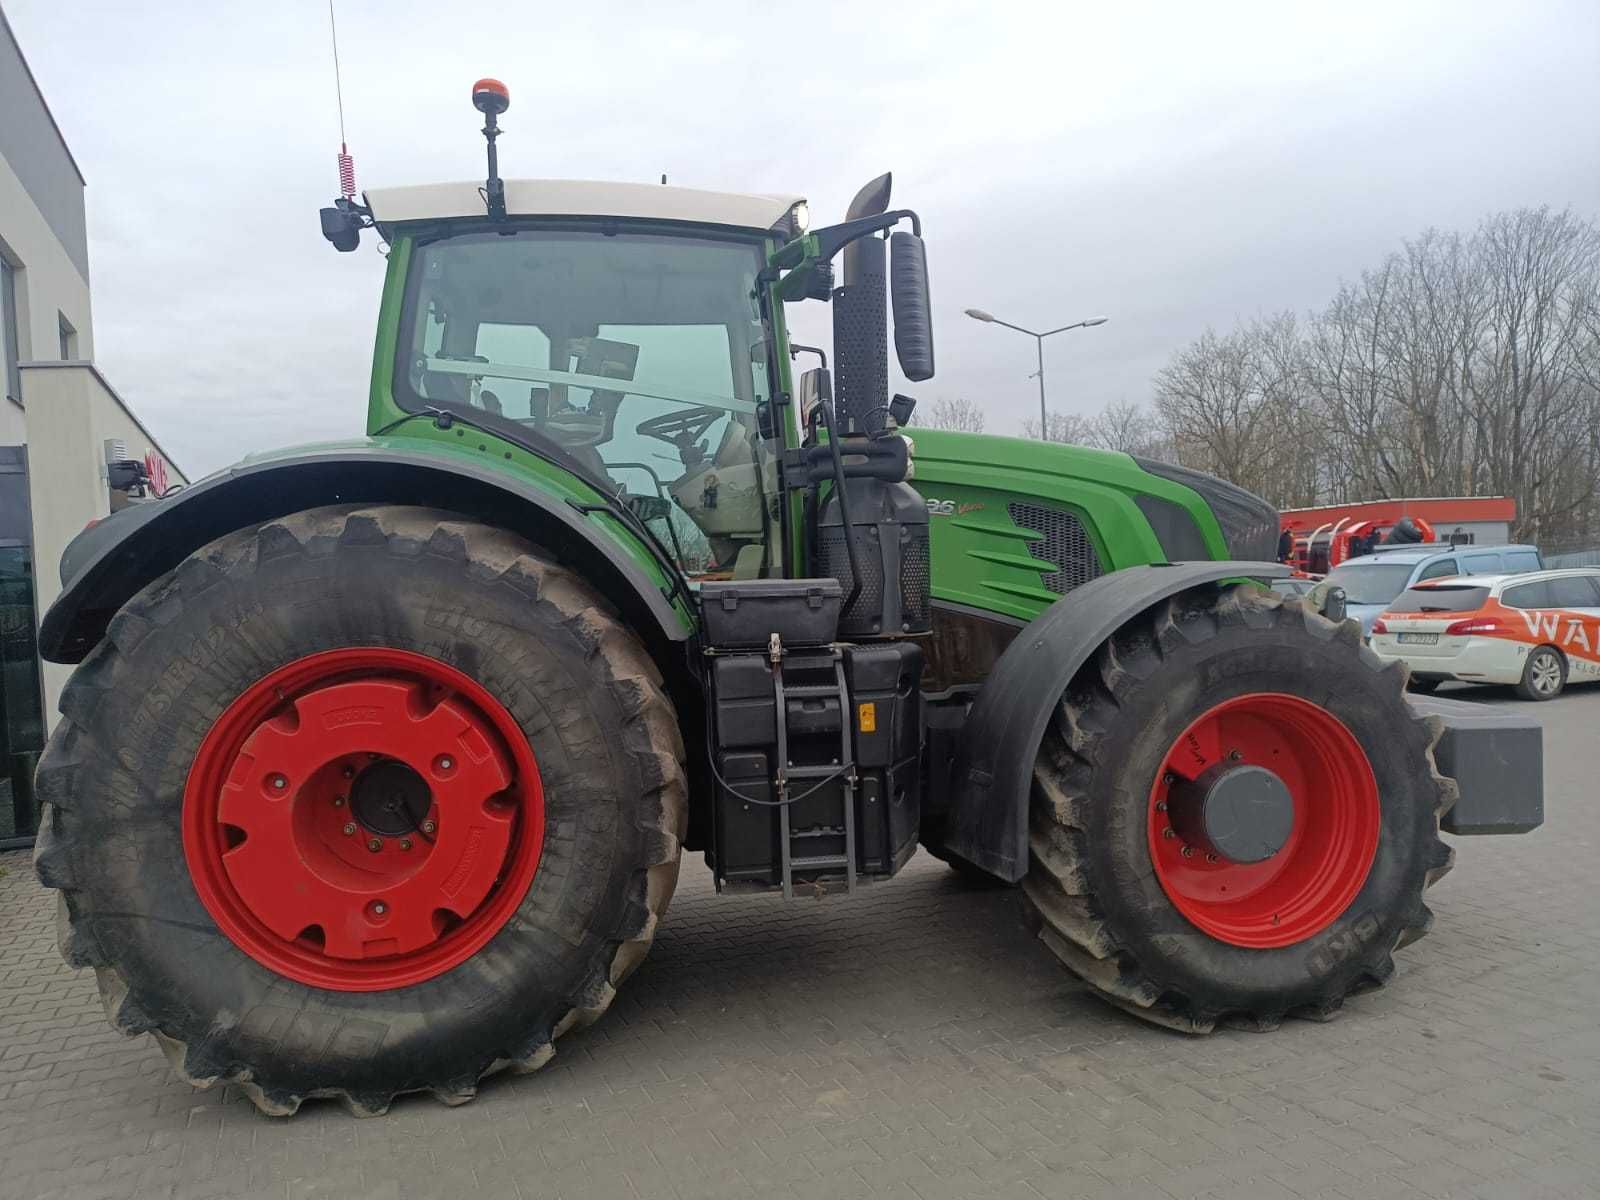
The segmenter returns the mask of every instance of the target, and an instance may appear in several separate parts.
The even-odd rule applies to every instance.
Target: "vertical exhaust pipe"
[[[874,236],[857,239],[843,249],[843,284],[834,291],[834,387],[842,434],[873,432],[885,426],[888,396],[886,254],[884,240]],[[890,204],[891,175],[886,173],[865,185],[851,202],[845,219],[852,220],[884,213]]]

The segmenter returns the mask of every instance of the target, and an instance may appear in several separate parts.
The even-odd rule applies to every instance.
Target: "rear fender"
[[[1102,644],[1131,619],[1158,602],[1191,588],[1237,578],[1268,579],[1289,576],[1289,568],[1276,563],[1215,561],[1130,567],[1095,579],[1073,590],[1023,629],[996,662],[973,707],[963,733],[963,749],[956,766],[956,795],[943,845],[954,854],[1010,882],[1023,878],[1028,866],[1028,810],[1035,757],[1050,719],[1072,678]]]
[[[690,621],[640,559],[647,554],[628,532],[613,533],[565,497],[527,478],[462,459],[387,447],[317,450],[236,466],[164,500],[124,509],[80,535],[67,548],[61,564],[63,590],[41,621],[39,645],[42,658],[59,663],[80,663],[103,637],[112,617],[136,592],[218,537],[296,512],[326,505],[360,503],[417,505],[446,510],[520,533],[587,577],[615,606],[661,661],[671,644],[686,641],[692,632]]]

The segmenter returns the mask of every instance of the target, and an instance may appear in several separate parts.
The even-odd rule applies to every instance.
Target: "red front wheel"
[[[1327,928],[1348,908],[1367,878],[1378,845],[1381,816],[1376,780],[1368,757],[1350,729],[1327,709],[1293,694],[1246,693],[1214,705],[1193,721],[1172,743],[1150,790],[1148,834],[1150,860],[1171,903],[1197,928],[1231,945],[1266,949],[1293,945]]]
[[[1071,683],[1036,762],[1030,869],[1023,890],[1041,939],[1098,994],[1146,1019],[1190,1032],[1206,1032],[1222,1020],[1269,1028],[1288,1015],[1329,1015],[1350,993],[1390,977],[1393,949],[1425,933],[1431,919],[1421,893],[1449,867],[1450,853],[1438,837],[1438,817],[1454,792],[1433,768],[1432,734],[1403,699],[1403,672],[1364,652],[1352,631],[1266,591],[1247,585],[1187,592],[1144,614],[1113,637]]]

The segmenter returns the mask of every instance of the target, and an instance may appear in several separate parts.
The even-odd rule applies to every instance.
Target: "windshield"
[[[770,393],[766,336],[755,297],[762,257],[760,244],[655,234],[522,230],[467,234],[422,244],[412,264],[396,382],[397,399],[406,408],[443,407],[566,456],[580,472],[621,493],[692,575],[757,576],[766,560],[767,526],[775,511],[777,445],[761,435]]]
[[[1414,569],[1414,563],[1349,563],[1341,565],[1326,577],[1328,582],[1345,590],[1348,604],[1387,604],[1403,590]]]

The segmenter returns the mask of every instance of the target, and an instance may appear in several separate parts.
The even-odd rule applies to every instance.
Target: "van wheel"
[[[1521,680],[1515,685],[1518,695],[1527,700],[1540,701],[1550,700],[1560,695],[1564,689],[1567,678],[1567,662],[1562,652],[1553,646],[1544,645],[1536,648],[1528,657]]]

